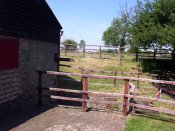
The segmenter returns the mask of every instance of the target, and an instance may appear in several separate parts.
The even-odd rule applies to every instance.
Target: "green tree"
[[[133,48],[137,48],[141,47],[146,49],[149,48],[160,48],[163,46],[167,46],[174,47],[175,45],[175,0],[156,0],[152,2],[148,1],[144,4],[142,2],[138,1],[135,9],[135,13],[132,31],[132,42],[131,47]]]
[[[67,40],[63,41],[64,45],[67,49],[68,50],[76,50],[77,48],[77,42],[71,39],[65,39]]]
[[[121,8],[120,14],[121,12],[121,17],[119,18],[114,18],[111,24],[112,25],[105,30],[107,31],[104,31],[102,39],[104,41],[105,45],[107,45],[123,47],[131,42],[131,36],[130,32],[131,26],[131,15],[132,9],[128,10],[126,4],[126,7],[122,10]]]
[[[105,30],[107,31],[104,31],[102,39],[104,41],[105,45],[118,46],[119,48],[118,58],[120,62],[121,65],[121,54],[120,52],[124,49],[123,47],[128,44],[130,44],[131,40],[131,32],[130,34],[131,27],[131,23],[132,9],[128,9],[127,4],[126,5],[126,6],[120,10],[121,16],[118,18],[114,18],[111,24],[112,25]]]
[[[83,48],[85,45],[86,44],[84,40],[81,40],[79,43],[79,48],[82,49],[83,49]]]

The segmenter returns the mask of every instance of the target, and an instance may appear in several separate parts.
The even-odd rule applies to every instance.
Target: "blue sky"
[[[83,39],[86,41],[86,44],[95,44],[102,45],[103,43],[102,39],[102,35],[106,28],[109,27],[111,22],[113,18],[119,16],[120,7],[121,7],[127,3],[128,7],[131,7],[135,5],[137,0],[46,0],[49,5],[53,11],[55,15],[61,24],[63,28],[64,34],[62,37],[62,41],[69,38],[73,39],[79,43],[80,40]]]

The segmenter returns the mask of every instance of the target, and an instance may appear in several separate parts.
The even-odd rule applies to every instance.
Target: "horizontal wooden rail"
[[[41,95],[44,97],[49,97],[53,99],[56,99],[69,101],[82,102],[93,103],[106,104],[110,104],[115,105],[113,104],[123,105],[124,103],[123,102],[111,101],[104,101],[106,100],[102,101],[99,101],[87,99],[78,98],[68,97],[57,96],[51,95]]]
[[[92,103],[107,104],[115,105],[116,104],[120,105],[124,105],[127,104],[123,102],[111,101],[104,101],[106,100],[99,101],[87,99],[78,98],[66,97],[59,96],[49,95],[41,95],[44,97],[50,97],[51,99],[55,99],[68,101],[83,102]],[[175,115],[175,111],[165,109],[161,109],[154,107],[147,106],[139,104],[131,103],[127,103],[128,106],[133,106],[137,108],[145,110],[149,110],[153,111],[160,112],[167,114]]]
[[[116,93],[111,93],[99,92],[89,91],[75,90],[68,89],[58,88],[43,88],[41,89],[53,91],[59,91],[57,92],[61,91],[60,92],[75,93],[79,93],[84,94],[82,93],[87,94],[94,94],[100,96],[108,96],[115,97],[124,96],[124,94]]]
[[[88,94],[92,94],[97,95],[100,97],[103,97],[101,96],[106,97],[104,96],[108,97],[106,96],[111,97],[121,97],[123,96],[136,99],[142,99],[150,101],[156,101],[160,102],[167,103],[175,105],[175,101],[160,99],[153,98],[141,96],[131,95],[119,93],[114,93],[98,92],[90,91],[74,90],[69,89],[57,88],[41,88],[43,89],[53,91],[63,92],[72,93]]]
[[[115,80],[113,79],[120,80],[125,80],[138,81],[145,82],[158,83],[162,84],[175,85],[175,82],[171,81],[157,80],[142,78],[125,77],[123,76],[114,76],[98,75],[84,74],[72,73],[58,72],[52,71],[43,71],[41,72],[46,73],[52,75],[59,75],[74,76],[85,77],[89,78],[100,79],[108,79]]]
[[[83,69],[83,71],[87,73],[90,72],[103,73],[111,73],[124,74],[132,74],[130,75],[135,74],[143,75],[150,76],[158,76],[158,74],[153,74],[138,72],[129,72],[115,71],[109,71],[95,70],[91,70]]]
[[[71,62],[75,62],[75,60],[71,58],[59,58],[59,61],[64,61]]]
[[[87,46],[92,46],[99,47],[101,45],[84,45]]]
[[[87,50],[100,50],[98,49],[84,49]]]
[[[149,110],[157,112],[162,113],[173,115],[175,115],[175,111],[170,110],[166,109],[162,109],[154,107],[147,106],[139,104],[130,103],[126,104],[129,106],[133,106],[137,108],[145,110]]]
[[[124,94],[126,98],[127,97],[137,99],[141,99],[149,101],[154,101],[166,103],[175,105],[175,101],[168,100],[162,99],[152,98],[141,96],[132,95]]]

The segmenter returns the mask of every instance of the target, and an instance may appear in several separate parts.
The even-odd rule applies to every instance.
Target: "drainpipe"
[[[59,73],[60,69],[60,65],[59,67],[60,63],[60,59],[59,61],[60,55],[60,50],[61,38],[62,34],[63,36],[63,31],[60,30],[59,38],[58,45],[58,53],[56,61],[57,59],[57,70]],[[61,77],[57,76],[58,80],[58,89],[59,87],[60,79],[59,78]]]

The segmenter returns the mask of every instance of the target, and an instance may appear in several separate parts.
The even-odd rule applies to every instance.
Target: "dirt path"
[[[74,109],[68,108],[55,107],[50,109],[37,114],[37,113],[31,117],[26,117],[24,120],[24,115],[29,115],[32,110],[27,112],[23,112],[22,114],[19,113],[14,115],[10,115],[0,120],[0,127],[1,131],[9,130],[14,131],[121,131],[124,129],[124,125],[125,121],[124,118],[122,118],[120,114],[114,113],[100,112],[94,111],[90,111],[86,113],[80,111],[82,110],[78,109]],[[19,121],[18,124],[13,124]]]

